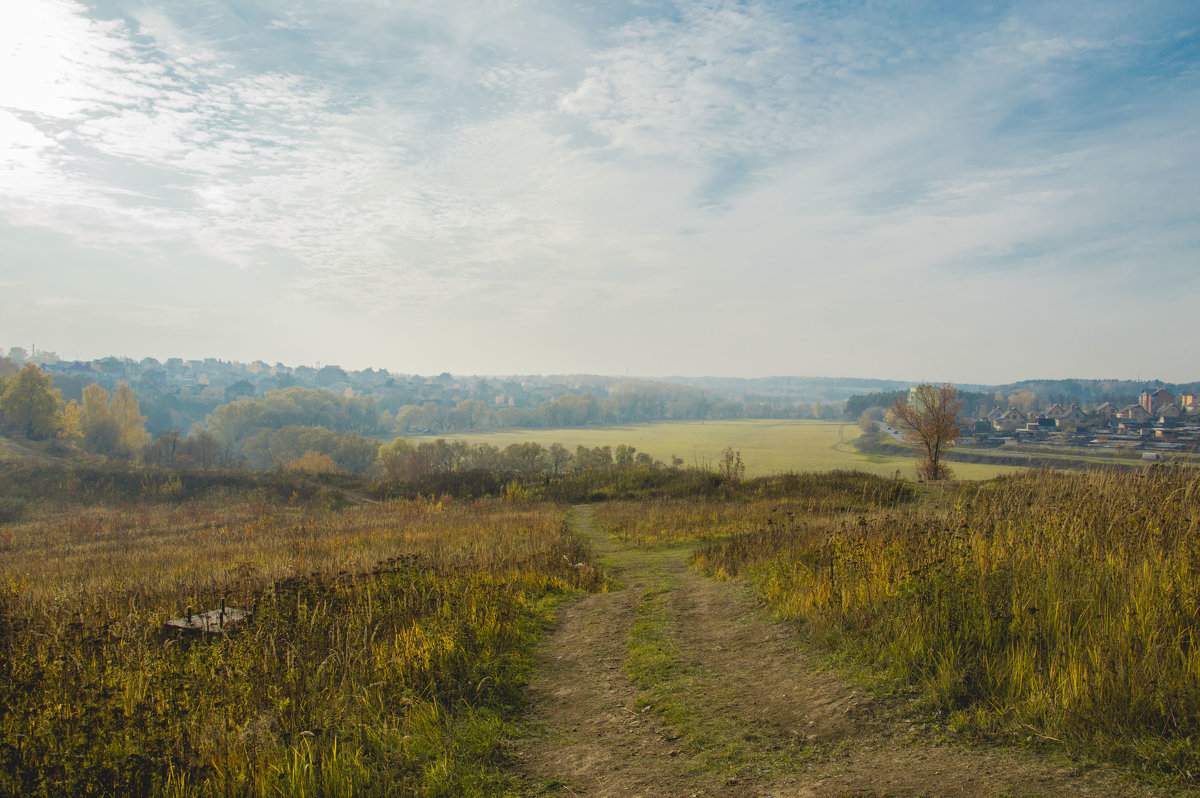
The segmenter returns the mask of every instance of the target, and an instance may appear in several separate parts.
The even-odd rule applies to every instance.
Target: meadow
[[[911,458],[858,452],[850,444],[862,433],[857,424],[806,420],[729,420],[724,421],[667,422],[616,426],[537,430],[523,430],[444,436],[449,439],[491,444],[501,449],[511,444],[532,441],[547,446],[558,441],[572,451],[578,446],[630,445],[669,465],[678,456],[686,468],[716,468],[726,447],[741,451],[747,475],[752,477],[794,471],[856,470],[889,477],[898,470],[907,478],[913,478],[915,462]],[[1022,470],[1016,467],[968,463],[952,463],[954,474],[961,479],[981,480]]]
[[[178,486],[159,474],[139,498],[104,485],[88,503],[41,502],[25,508],[24,518],[0,526],[0,707],[0,794],[35,796],[84,795],[256,796],[459,795],[502,790],[509,780],[497,762],[499,742],[518,699],[539,631],[555,602],[575,590],[603,588],[603,579],[579,541],[563,524],[564,507],[497,500],[462,502],[422,497],[355,506],[330,506],[323,494],[304,496],[245,486],[177,500]],[[251,621],[232,633],[199,640],[163,629],[167,619],[223,605],[251,610]]]
[[[616,539],[640,546],[699,544],[692,564],[715,578],[748,577],[777,617],[791,622],[813,642],[872,674],[883,691],[914,690],[930,714],[957,731],[1032,745],[1050,745],[1086,756],[1120,763],[1147,779],[1174,785],[1195,783],[1200,771],[1200,476],[1194,469],[1157,468],[1142,473],[1033,471],[986,483],[954,483],[916,488],[860,475],[814,474],[814,484],[794,495],[718,503],[682,499],[646,506],[620,501],[597,508],[596,518]]]
[[[584,502],[616,547],[693,547],[692,566],[715,579],[747,578],[773,613],[818,646],[868,674],[883,692],[915,692],[932,721],[969,734],[1055,747],[1123,764],[1150,780],[1192,785],[1200,771],[1200,472],[1157,466],[1137,473],[1028,471],[990,481],[925,484],[845,470],[754,477],[670,468],[605,469],[506,481],[493,497],[455,499],[352,478],[39,466],[5,471],[0,503],[0,794],[213,796],[502,795],[528,789],[509,772],[502,745],[519,717],[536,644],[559,602],[582,591],[604,591],[609,580],[568,521],[570,504]],[[166,620],[223,605],[251,611],[251,620],[235,633],[199,639],[164,629]]]

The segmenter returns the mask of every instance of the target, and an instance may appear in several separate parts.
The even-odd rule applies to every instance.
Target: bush
[[[15,497],[0,497],[0,523],[8,523],[20,521],[25,518],[28,508],[28,501]]]

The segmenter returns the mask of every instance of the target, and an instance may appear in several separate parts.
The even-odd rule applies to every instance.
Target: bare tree
[[[962,432],[958,422],[963,403],[958,399],[957,389],[948,383],[938,385],[922,384],[915,387],[910,391],[907,401],[898,398],[890,407],[889,412],[895,426],[900,429],[905,441],[923,452],[923,457],[917,468],[918,477],[927,480],[945,479],[951,476],[950,468],[941,461],[945,451],[956,442]]]

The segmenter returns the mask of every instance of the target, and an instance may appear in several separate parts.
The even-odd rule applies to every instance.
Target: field
[[[509,779],[494,764],[502,733],[530,663],[533,644],[552,604],[575,589],[602,589],[603,580],[579,542],[562,523],[563,507],[498,501],[456,502],[416,498],[338,507],[325,493],[276,486],[223,487],[197,495],[171,474],[112,475],[64,470],[43,492],[77,497],[68,501],[5,500],[10,516],[0,535],[0,795],[337,796],[387,794],[462,795],[488,788],[499,791]],[[197,640],[165,628],[166,620],[226,606],[253,611],[244,631]],[[5,475],[7,490],[20,478],[45,480],[45,470]]]
[[[709,543],[697,552],[693,564],[716,576],[748,575],[780,617],[799,623],[813,639],[895,681],[918,686],[928,705],[957,729],[1029,742],[1048,741],[1122,762],[1151,779],[1191,782],[1200,771],[1200,562],[1200,477],[1190,468],[1164,468],[1137,474],[1030,472],[999,482],[960,485],[925,493],[925,500],[896,513],[880,501],[872,512],[832,513],[775,502],[749,505],[739,511],[683,502],[648,513],[615,513],[612,522],[622,533],[642,542],[681,540],[696,529]],[[734,533],[714,541],[713,527]]]
[[[557,441],[573,451],[578,444],[590,447],[625,444],[669,464],[673,455],[681,458],[686,467],[716,467],[726,446],[740,451],[749,477],[792,471],[822,471],[838,469],[852,469],[889,477],[899,469],[906,478],[913,478],[915,462],[908,458],[857,452],[850,444],[861,432],[856,424],[800,420],[735,420],[731,421],[673,422],[604,427],[549,430],[524,430],[445,436],[474,443],[487,443],[502,448],[510,444],[531,441],[547,446]],[[979,480],[1022,470],[1014,467],[964,463],[952,463],[956,478]]]
[[[1014,794],[1031,779],[1052,795],[1074,777],[1034,756],[953,751],[928,739],[947,730],[976,741],[1009,741],[1114,763],[1174,790],[1195,784],[1200,770],[1200,478],[1193,469],[1152,468],[1136,473],[1027,471],[999,480],[925,485],[853,471],[806,472],[745,479],[683,469],[608,469],[504,483],[497,497],[459,500],[351,478],[34,465],[3,470],[0,500],[0,794],[180,796],[567,795],[596,777],[616,794],[713,794],[734,779],[752,794],[779,794],[819,775],[843,794],[857,794],[886,778],[889,794],[936,794],[948,774],[996,773],[979,794]],[[163,623],[224,604],[253,613],[236,634],[186,637]],[[1108,768],[1062,794],[1153,795]],[[658,750],[626,775],[560,771],[574,760],[622,765],[636,733],[636,750]],[[811,664],[829,653],[868,680],[856,686]],[[799,424],[808,432],[838,433],[839,425]]]

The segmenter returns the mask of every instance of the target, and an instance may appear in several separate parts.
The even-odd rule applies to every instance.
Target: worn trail
[[[576,528],[588,538],[622,586],[610,592],[586,595],[564,606],[540,651],[537,674],[528,688],[532,706],[525,736],[513,743],[513,759],[531,794],[574,796],[1149,796],[1163,793],[1131,782],[1106,768],[1082,768],[1013,748],[974,748],[932,741],[929,732],[906,717],[903,703],[869,697],[839,676],[819,667],[788,627],[770,622],[744,582],[708,580],[686,567],[688,548],[649,550],[616,546],[593,525],[589,510],[583,506],[572,513]]]

